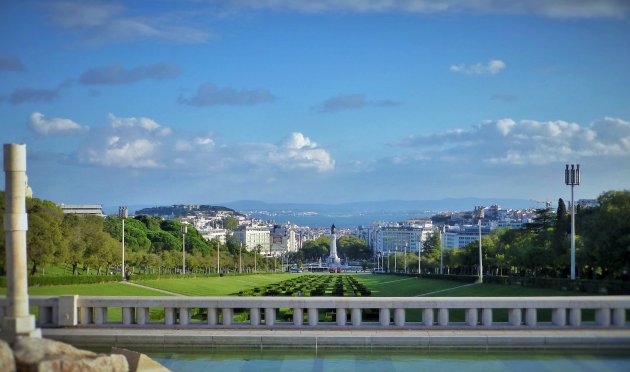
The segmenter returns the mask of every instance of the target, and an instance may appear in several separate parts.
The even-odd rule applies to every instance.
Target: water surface
[[[378,371],[524,371],[532,372],[555,371],[598,371],[630,371],[630,350],[596,350],[580,349],[558,350],[497,350],[475,349],[424,349],[420,350],[406,349],[318,349],[266,349],[262,350],[242,349],[207,349],[192,352],[184,350],[168,352],[147,352],[147,354],[173,371],[257,371],[340,371],[344,372],[359,371],[363,372]]]

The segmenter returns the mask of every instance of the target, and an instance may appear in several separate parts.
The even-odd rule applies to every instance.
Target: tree
[[[315,261],[319,259],[329,255],[330,237],[326,236],[321,236],[315,240],[307,241],[303,244],[302,250],[304,257],[307,261]]]
[[[47,263],[53,263],[60,262],[64,255],[66,247],[66,242],[63,237],[61,224],[63,217],[63,213],[61,209],[52,202],[29,198],[27,201],[28,222],[29,228],[27,232],[27,251],[28,259],[33,264],[29,275],[34,275],[38,272],[38,268]]]
[[[231,216],[226,216],[223,220],[224,227],[225,229],[233,231],[237,229],[238,225],[238,221],[235,217]]]
[[[337,247],[340,255],[344,257],[347,260],[356,260],[369,259],[371,256],[371,251],[367,244],[364,240],[354,236],[341,236],[337,241]]]

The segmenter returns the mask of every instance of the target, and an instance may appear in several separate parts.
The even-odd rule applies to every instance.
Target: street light
[[[404,253],[404,272],[407,273],[407,254],[406,256],[407,248],[407,242],[405,242]]]
[[[571,264],[571,280],[575,280],[575,214],[574,191],[574,186],[580,185],[580,166],[578,163],[577,165],[571,164],[571,169],[569,169],[569,165],[566,163],[565,172],[565,184],[571,187],[571,250],[570,254]]]
[[[394,266],[394,272],[397,273],[397,246],[395,246],[395,251],[394,255],[395,259]]]
[[[239,273],[242,273],[242,242],[240,242],[239,251]]]
[[[125,220],[126,219],[122,218],[122,266],[121,273],[123,281],[127,280],[126,279],[125,270]]]
[[[444,274],[443,273],[443,259],[444,241],[445,230],[445,226],[444,224],[441,231],[442,233],[440,237],[441,238],[440,241],[441,245],[440,250],[440,275]]]
[[[182,224],[181,228],[182,236],[182,275],[184,275],[186,271],[185,260],[185,238],[187,231],[187,224]]]
[[[418,241],[418,274],[421,275],[421,254],[422,242],[420,238]]]
[[[221,273],[220,272],[220,244],[218,240],[217,241],[217,274]]]
[[[481,232],[481,219],[478,220],[479,236],[479,283],[483,283],[483,270],[482,255],[482,251]]]

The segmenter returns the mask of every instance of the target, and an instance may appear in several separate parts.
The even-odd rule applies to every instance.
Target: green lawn
[[[293,278],[302,274],[295,274],[283,273],[281,274],[259,274],[232,276],[216,277],[206,277],[175,279],[143,280],[137,281],[137,283],[150,287],[164,290],[188,296],[222,296],[235,294],[242,290],[261,287]]]
[[[117,282],[106,282],[108,283],[88,284],[60,285],[56,286],[45,286],[29,287],[29,295],[50,295],[52,296],[63,295],[102,296],[165,296],[168,295],[160,292],[129,285]],[[6,288],[0,288],[0,294],[6,295]]]

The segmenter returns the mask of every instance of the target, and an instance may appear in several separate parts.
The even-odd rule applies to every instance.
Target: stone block
[[[15,361],[13,356],[13,352],[7,343],[1,340],[0,341],[0,370],[7,372],[14,372],[16,369]]]
[[[121,355],[125,357],[129,366],[129,371],[132,372],[140,371],[147,372],[165,372],[170,370],[159,363],[155,361],[146,355],[141,353],[130,350],[119,348],[112,347],[111,352],[114,355]]]

